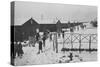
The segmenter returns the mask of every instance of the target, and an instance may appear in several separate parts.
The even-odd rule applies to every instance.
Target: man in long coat
[[[42,50],[42,40],[39,40],[39,50],[38,54],[40,54],[40,52],[44,52]]]
[[[18,56],[22,56],[24,52],[23,53],[22,46],[21,42],[19,42],[18,47]]]

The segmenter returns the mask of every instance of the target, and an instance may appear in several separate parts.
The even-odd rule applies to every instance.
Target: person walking
[[[43,52],[42,49],[42,40],[39,40],[39,50],[38,54],[40,54],[40,51],[42,53]]]
[[[46,37],[44,34],[42,39],[43,41],[43,47],[45,47],[45,43]]]

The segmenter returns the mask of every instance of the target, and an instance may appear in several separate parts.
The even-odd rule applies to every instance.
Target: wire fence
[[[59,44],[63,44],[62,51],[80,51],[78,52],[85,51],[89,51],[89,52],[93,51],[97,51],[97,47],[94,46],[97,46],[97,34],[86,34],[72,33],[66,33],[62,34],[63,37],[62,38],[63,40],[62,41],[58,41],[59,37],[58,38],[57,33],[55,33],[55,43],[56,47],[54,48],[56,48],[56,52],[58,52],[58,48]],[[76,47],[74,47],[74,45],[79,45]],[[70,45],[70,49],[68,46],[66,45]],[[86,47],[83,47],[84,46]]]

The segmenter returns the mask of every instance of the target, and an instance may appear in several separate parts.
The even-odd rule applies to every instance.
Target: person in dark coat
[[[64,40],[64,31],[62,31],[62,36]]]
[[[39,44],[39,50],[38,54],[40,54],[40,52],[44,52],[42,50],[42,41],[40,39]]]
[[[16,41],[14,44],[14,59],[18,53],[18,45]]]
[[[39,33],[36,33],[36,41],[38,41],[40,36]]]
[[[22,45],[21,42],[19,42],[18,47],[18,56],[22,56],[24,53],[22,49]]]
[[[43,45],[45,48],[45,43],[46,37],[44,35],[42,39],[43,41]]]

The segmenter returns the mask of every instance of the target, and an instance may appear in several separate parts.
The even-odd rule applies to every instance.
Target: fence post
[[[58,47],[57,36],[57,32],[56,34],[56,53],[58,53]]]
[[[79,34],[79,51],[81,54],[81,34]]]
[[[53,51],[55,51],[55,33],[53,33]]]
[[[64,35],[66,34],[62,33],[63,35],[63,48],[65,48],[64,41]]]
[[[89,41],[89,52],[91,52],[91,36],[90,34]]]
[[[73,34],[71,32],[71,49],[73,49],[73,43],[72,38]]]
[[[55,41],[53,39],[53,51],[55,51]]]

